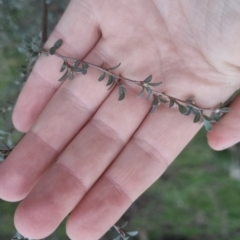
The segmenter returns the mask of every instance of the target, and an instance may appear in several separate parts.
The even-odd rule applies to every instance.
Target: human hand
[[[67,224],[67,233],[71,239],[97,239],[113,225],[134,200],[152,184],[165,170],[202,126],[192,123],[192,118],[180,115],[178,111],[161,105],[154,114],[149,115],[150,101],[135,98],[139,90],[128,84],[126,97],[122,102],[117,101],[117,88],[110,92],[101,84],[97,82],[100,73],[91,69],[86,76],[78,75],[71,81],[66,81],[61,85],[56,81],[59,77],[59,68],[62,62],[54,57],[39,59],[20,96],[14,112],[13,119],[16,128],[27,133],[8,158],[0,167],[0,197],[8,201],[16,201],[24,199],[16,211],[15,224],[20,233],[29,238],[43,238],[50,234],[71,211]],[[115,72],[123,76],[134,79],[144,79],[152,73],[155,81],[164,83],[158,88],[170,95],[183,99],[194,96],[197,103],[204,107],[213,107],[220,102],[225,100],[240,86],[239,73],[239,45],[237,37],[240,29],[239,18],[240,4],[234,1],[229,2],[213,0],[207,5],[208,1],[167,1],[159,0],[151,1],[137,0],[129,2],[125,0],[113,1],[102,0],[82,1],[72,0],[61,20],[47,42],[46,47],[50,47],[59,38],[63,39],[64,45],[58,50],[63,54],[98,64],[104,63],[110,66],[123,63]],[[239,97],[232,105],[232,109],[208,136],[210,145],[216,149],[227,147],[239,141],[240,137],[237,133],[240,127],[237,109],[240,104]]]

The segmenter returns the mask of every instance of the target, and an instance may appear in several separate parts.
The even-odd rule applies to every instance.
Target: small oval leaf
[[[209,132],[212,130],[212,123],[204,118],[203,119],[204,125],[206,130]]]
[[[179,112],[182,114],[186,114],[188,111],[188,110],[185,106],[178,103]]]
[[[113,67],[107,69],[109,70],[113,70],[117,68],[122,64],[120,62],[119,64]]]
[[[66,69],[67,65],[66,62],[64,62],[61,67],[60,72],[62,72]]]
[[[68,77],[71,81],[72,80],[74,79],[74,75],[72,71],[71,70]]]
[[[74,67],[72,67],[72,70],[75,72],[81,73],[82,72],[82,68]]]
[[[49,54],[52,55],[54,55],[56,51],[57,50],[53,47],[52,46],[49,50]]]
[[[144,89],[146,88],[142,87],[142,89],[140,93],[139,93],[137,97],[140,98],[141,98],[144,92]]]
[[[105,77],[105,76],[106,75],[104,71],[99,78],[98,81],[103,81]]]
[[[121,84],[119,87],[119,96],[118,101],[120,101],[124,99],[125,98],[125,94],[126,90]]]
[[[73,63],[73,67],[77,68],[81,62],[82,61],[78,60]]]
[[[197,113],[196,114],[194,118],[193,122],[196,123],[200,121],[201,117],[200,113],[199,112]]]
[[[31,37],[27,36],[24,36],[22,39],[23,42],[27,44],[31,44],[32,40]]]
[[[154,113],[156,110],[158,106],[156,104],[154,107],[153,105],[150,111],[150,113]]]
[[[29,50],[23,47],[18,47],[18,51],[21,53],[23,53],[27,55],[29,52]]]
[[[87,73],[87,69],[86,68],[82,68],[82,71],[81,71],[83,75],[86,75]]]
[[[55,50],[62,46],[63,42],[63,41],[64,40],[60,39],[56,41],[54,45]]]
[[[173,107],[175,102],[174,99],[170,98],[169,99],[169,108]]]
[[[147,85],[154,86],[158,86],[162,84],[162,82],[158,82],[156,83],[150,83]]]
[[[144,88],[146,89],[148,93],[146,99],[147,100],[151,97],[152,93],[152,89],[148,87]]]
[[[40,48],[37,44],[33,43],[32,44],[32,50],[35,52],[40,52],[41,49]]]
[[[35,44],[40,42],[41,40],[42,39],[38,36],[36,36],[32,38],[32,42],[35,43]]]
[[[229,107],[223,107],[219,109],[221,112],[225,113],[229,112],[231,108]]]
[[[61,82],[66,80],[68,77],[68,73],[69,73],[68,69],[67,69],[63,76],[57,81],[60,81]]]
[[[84,68],[88,69],[89,67],[88,63],[84,62],[82,62],[82,64],[83,68]]]
[[[128,235],[133,237],[134,235],[135,237],[138,233],[138,231],[131,231],[126,233],[128,234]]]
[[[121,240],[121,235],[119,235],[112,240]]]
[[[152,75],[148,76],[143,82],[146,83],[150,83],[152,79]]]
[[[157,96],[155,95],[153,95],[153,100],[151,105],[152,107],[160,105],[159,104],[159,100]]]
[[[112,85],[113,81],[114,83],[115,78],[111,75],[108,76],[108,81],[106,85],[107,86]]]

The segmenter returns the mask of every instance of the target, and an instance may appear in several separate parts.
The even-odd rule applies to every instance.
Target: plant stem
[[[79,60],[79,64],[87,64],[91,67],[96,69],[109,75],[110,75],[116,79],[123,80],[133,83],[141,87],[143,87],[145,83],[142,81],[134,80],[120,76],[117,75],[113,73],[108,69],[101,66],[96,65],[88,62],[70,57],[64,56],[56,52],[53,55],[60,58],[69,65],[70,68],[71,66],[68,62],[68,60],[70,60],[74,62]],[[201,112],[202,111],[209,111],[213,112],[218,110],[220,108],[203,108],[198,106],[193,102],[187,102],[189,101],[179,99],[169,95],[163,92],[159,92],[151,89],[153,94],[154,92],[156,95],[166,97],[169,101],[167,101],[167,104],[170,100],[171,99],[178,103],[182,103],[191,107]],[[42,49],[41,53],[48,53],[48,50],[44,49]]]
[[[103,72],[107,73],[107,74],[112,76],[116,78],[116,79],[120,79],[135,83],[140,83],[141,81],[134,80],[123,77],[116,75],[113,73],[109,71],[109,70],[97,65],[81,60],[80,59],[80,63],[84,63],[87,64],[93,68],[94,68]],[[67,59],[75,61],[79,60],[78,59],[70,58],[72,57],[67,57],[57,53],[54,54],[54,55],[61,58],[65,61],[67,61]]]
[[[48,3],[47,5],[46,0],[42,0],[42,26],[41,39],[42,43],[45,43],[47,39],[47,34],[48,18],[47,19],[48,12]]]

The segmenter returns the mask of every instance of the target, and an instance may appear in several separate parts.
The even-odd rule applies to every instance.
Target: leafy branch
[[[137,85],[142,88],[139,94],[138,93],[138,98],[142,97],[146,92],[146,98],[148,101],[152,96],[152,101],[150,113],[154,113],[158,107],[162,104],[168,105],[169,108],[176,107],[182,115],[187,116],[191,114],[194,115],[193,123],[203,123],[207,131],[211,131],[213,127],[212,124],[219,122],[222,116],[226,113],[230,111],[229,104],[236,96],[240,94],[240,89],[233,94],[226,102],[220,104],[214,108],[203,108],[199,106],[194,102],[194,97],[186,100],[182,100],[169,95],[164,92],[159,92],[153,89],[154,87],[158,86],[163,82],[152,82],[152,74],[143,80],[134,80],[124,77],[116,75],[113,71],[122,65],[120,63],[116,66],[108,68],[104,67],[104,63],[100,66],[85,61],[62,55],[57,53],[57,49],[61,47],[64,42],[60,39],[55,42],[54,46],[49,49],[44,49],[39,45],[37,45],[36,40],[33,39],[31,45],[27,37],[25,40],[25,44],[28,44],[28,49],[33,55],[46,56],[53,55],[62,59],[63,63],[59,71],[64,73],[58,81],[62,82],[68,79],[73,80],[76,74],[82,73],[80,74],[86,75],[88,71],[89,67],[99,70],[101,74],[97,80],[101,82],[107,78],[107,82],[106,86],[109,86],[108,90],[112,89],[116,84],[119,89],[119,95],[118,100],[120,101],[124,99],[126,95],[126,90],[124,82],[129,82],[133,84]],[[210,112],[211,113],[207,115],[206,112]]]

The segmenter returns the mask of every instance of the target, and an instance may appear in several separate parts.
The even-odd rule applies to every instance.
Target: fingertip
[[[6,162],[3,162],[0,167],[0,198],[5,201],[12,202],[17,202],[21,200],[25,197],[26,197],[27,193],[22,181],[21,177],[19,175],[12,173],[14,172],[9,171],[9,166],[8,168],[7,160],[5,160]]]
[[[23,201],[18,207],[15,213],[14,218],[14,225],[18,232],[26,238],[31,239],[43,239],[51,234],[52,232],[47,226],[47,221],[48,223],[47,215],[45,221],[39,221],[40,214],[37,215],[35,210],[31,206],[27,206]],[[44,224],[39,224],[42,223]]]
[[[28,118],[26,118],[26,115],[22,114],[22,116],[20,111],[19,113],[19,108],[15,108],[12,115],[12,121],[15,129],[22,133],[27,133],[29,131],[31,124],[27,122]]]
[[[207,134],[207,138],[208,144],[213,150],[218,151],[225,150],[223,149],[227,148],[224,143],[225,143],[225,139],[222,138],[224,137],[220,135],[216,135],[218,134],[212,132],[208,132]]]

